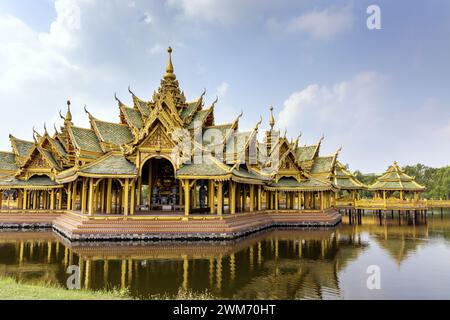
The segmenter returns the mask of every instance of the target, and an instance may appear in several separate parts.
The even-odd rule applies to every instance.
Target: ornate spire
[[[167,80],[175,80],[176,78],[175,74],[174,73],[174,68],[172,62],[172,49],[170,46],[168,49],[169,56],[169,60],[168,65],[166,70],[166,74],[164,75],[164,79]]]
[[[273,128],[275,124],[275,120],[273,114],[273,108],[274,110],[273,106],[270,106],[270,123],[269,121],[270,125],[272,131],[273,129]]]
[[[72,120],[72,116],[70,107],[71,105],[71,103],[69,99],[67,102],[67,111],[65,119],[66,121],[71,122]]]

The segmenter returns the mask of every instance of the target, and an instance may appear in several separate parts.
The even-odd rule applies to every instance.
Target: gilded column
[[[141,200],[142,194],[141,195],[142,183],[142,176],[139,176],[138,180],[137,189],[137,195],[136,202],[138,207],[139,207],[143,204],[141,202],[142,198]]]
[[[229,186],[230,187],[229,194],[229,200],[230,214],[235,214],[236,212],[236,187],[235,183],[231,180],[230,179]]]
[[[279,206],[279,193],[277,190],[275,193],[275,208],[273,209],[278,210]]]
[[[58,209],[61,210],[62,210],[63,200],[63,190],[61,187],[58,192]]]
[[[106,191],[106,187],[105,189],[106,184],[106,180],[103,180],[101,184],[101,207],[100,209],[103,214],[105,211],[105,207]]]
[[[133,179],[131,183],[131,196],[130,211],[130,215],[134,215],[135,211],[135,194],[136,196],[135,189],[135,180]]]
[[[28,191],[26,190],[24,190],[23,197],[23,209],[26,210],[27,210],[28,204]],[[1,205],[2,197],[2,193],[0,193],[0,210],[2,205],[2,203]]]
[[[82,186],[81,203],[81,212],[83,215],[86,214],[87,194],[87,178],[82,177]]]
[[[218,207],[217,212],[219,216],[222,216],[223,212],[223,181],[218,181],[218,196],[217,194],[218,200]]]
[[[123,200],[124,206],[124,216],[128,216],[129,210],[129,178],[125,179],[124,194],[124,202]]]
[[[51,190],[50,203],[50,210],[55,210],[55,190],[53,189]]]
[[[210,213],[213,214],[214,214],[215,210],[215,184],[214,180],[209,180],[208,191],[208,197],[210,209]]]
[[[188,180],[184,180],[183,185],[184,183],[184,191],[185,207],[184,209],[185,213],[185,217],[187,217],[189,216],[190,208],[190,189],[189,180],[187,179]]]
[[[68,189],[67,193],[68,191],[67,206],[67,210],[71,210],[72,208],[71,203],[72,205],[72,189],[71,184],[73,183],[69,183],[68,185]]]
[[[112,179],[109,178],[107,182],[107,197],[106,212],[107,214],[111,214],[112,210]]]
[[[254,185],[252,185],[254,184],[250,185],[250,196],[249,194],[250,202],[250,207],[249,205],[250,212],[254,212],[255,196],[254,189]]]
[[[89,203],[89,207],[88,212],[90,216],[93,216],[94,214],[94,178],[90,178],[89,181],[89,200],[88,198]]]
[[[257,200],[257,210],[260,211],[262,210],[262,198],[261,185],[258,185]]]
[[[75,180],[73,184],[73,188],[72,203],[72,210],[77,210],[76,204],[77,200],[77,181]]]

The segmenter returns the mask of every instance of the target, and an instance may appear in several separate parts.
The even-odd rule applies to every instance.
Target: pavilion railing
[[[379,198],[373,199],[358,199],[360,200],[352,199],[340,198],[335,201],[337,207],[352,207],[356,209],[375,210],[383,210],[396,209],[400,210],[417,209],[415,210],[438,208],[450,208],[450,200],[434,200],[422,199],[418,200],[412,199],[403,200],[390,198],[386,199]]]

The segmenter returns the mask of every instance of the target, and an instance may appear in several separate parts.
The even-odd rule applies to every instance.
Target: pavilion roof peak
[[[169,56],[168,65],[166,69],[166,74],[164,75],[164,79],[167,80],[174,80],[176,79],[176,75],[174,73],[174,69],[172,61],[172,53],[173,51],[171,47],[169,47],[167,51],[168,51]]]

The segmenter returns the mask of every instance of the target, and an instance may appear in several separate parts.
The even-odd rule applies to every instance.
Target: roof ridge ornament
[[[269,125],[270,123],[271,131],[272,131],[275,124],[275,120],[273,114],[273,110],[274,110],[273,106],[270,106],[269,111],[270,109],[270,118]]]
[[[96,118],[94,117],[93,116],[87,109],[87,105],[85,105],[84,108],[85,113],[88,114],[88,115],[91,121],[92,120]]]
[[[35,126],[34,125],[32,129],[33,131],[33,139],[35,143],[38,143],[36,136],[36,135],[39,136],[39,133],[35,130]]]
[[[173,51],[170,45],[167,51],[169,55],[169,59],[167,68],[166,69],[166,74],[164,75],[164,79],[167,80],[172,80],[172,81],[176,79],[176,77],[174,73],[174,69],[172,61],[172,53]]]
[[[213,102],[210,108],[214,109],[216,104],[217,104],[219,98],[218,97],[217,95],[216,98]]]
[[[67,100],[67,111],[65,119],[66,121],[71,122],[72,120],[71,105],[71,101],[69,100]]]
[[[204,90],[202,94],[201,95],[199,100],[203,99],[205,96],[207,92],[207,90],[205,87]]]
[[[117,92],[115,92],[114,97],[117,102],[118,102],[119,106],[124,106],[124,105],[121,100],[117,97]]]

